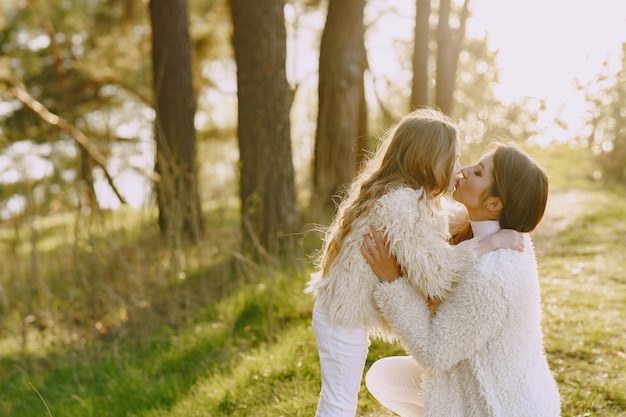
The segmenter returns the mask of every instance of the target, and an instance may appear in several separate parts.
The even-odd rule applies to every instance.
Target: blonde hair
[[[458,140],[458,128],[450,118],[437,110],[426,108],[414,111],[403,117],[393,130],[382,139],[373,157],[368,161],[351,186],[338,208],[337,214],[326,234],[325,243],[319,262],[323,275],[327,273],[340,251],[345,238],[352,229],[356,220],[366,216],[379,198],[393,189],[405,186],[415,189],[423,187],[427,198],[438,198],[447,191],[451,177],[451,172],[456,159],[456,144]]]

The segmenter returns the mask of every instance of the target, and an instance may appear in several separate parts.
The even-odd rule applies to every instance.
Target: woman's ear
[[[498,214],[502,211],[503,207],[504,209],[502,199],[499,197],[497,197],[492,196],[487,199],[487,211],[493,214]]]

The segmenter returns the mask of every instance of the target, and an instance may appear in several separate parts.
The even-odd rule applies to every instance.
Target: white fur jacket
[[[526,234],[524,252],[502,249],[482,255],[474,271],[465,276],[437,309],[434,316],[406,279],[402,278],[389,283],[379,283],[375,291],[376,302],[406,351],[424,367],[430,375],[426,379],[426,417],[556,417],[560,415],[560,401],[557,386],[548,366],[543,347],[543,339],[540,321],[540,296],[537,267],[532,241]]]
[[[443,298],[453,285],[472,268],[477,260],[476,241],[470,240],[456,246],[449,245],[448,212],[438,207],[436,203],[426,197],[422,189],[417,190],[404,187],[390,192],[379,199],[366,217],[358,220],[344,241],[340,252],[325,276],[318,272],[313,274],[306,291],[313,292],[317,303],[321,303],[329,316],[337,323],[345,326],[366,328],[371,334],[391,339],[388,329],[376,308],[372,293],[379,281],[360,251],[364,235],[370,232],[370,225],[380,229],[384,229],[390,243],[390,249],[403,267],[411,285],[427,297],[438,299]]]

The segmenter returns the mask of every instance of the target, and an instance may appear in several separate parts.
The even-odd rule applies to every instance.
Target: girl
[[[389,136],[379,146],[375,154],[353,183],[325,237],[325,245],[318,260],[319,270],[313,274],[306,291],[314,293],[315,301],[312,324],[319,351],[322,385],[316,416],[355,416],[361,379],[368,350],[370,333],[390,339],[388,328],[377,311],[373,299],[373,292],[378,280],[360,253],[363,234],[369,232],[370,224],[384,231],[391,251],[402,265],[411,285],[427,298],[434,301],[442,299],[458,279],[474,266],[479,254],[510,244],[511,235],[502,233],[486,239],[472,239],[455,246],[447,244],[449,238],[447,213],[442,209],[441,196],[453,189],[458,179],[460,150],[460,142],[456,125],[442,113],[431,109],[420,109],[404,117]]]
[[[413,290],[410,279],[396,279],[402,272],[387,251],[381,236],[374,232],[374,240],[365,237],[363,254],[383,281],[394,283],[379,283],[374,293],[377,304],[411,357],[393,357],[381,359],[373,364],[366,377],[367,388],[383,405],[404,417],[462,417],[469,416],[492,417],[558,417],[560,413],[560,400],[557,386],[548,366],[543,347],[540,317],[541,312],[537,265],[532,243],[526,234],[523,252],[500,250],[483,255],[469,274],[463,278],[432,315],[422,297]],[[467,208],[470,220],[465,231],[455,238],[459,241],[474,236],[488,235],[505,227],[526,233],[534,229],[543,216],[548,194],[548,180],[543,168],[515,147],[499,145],[496,150],[485,155],[478,164],[465,168],[452,197]]]

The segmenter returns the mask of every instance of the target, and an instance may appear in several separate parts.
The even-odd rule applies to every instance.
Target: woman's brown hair
[[[513,145],[497,144],[493,156],[492,184],[485,199],[490,196],[500,197],[503,205],[499,220],[501,228],[514,230],[525,233],[530,232],[538,225],[544,215],[548,196],[548,178],[544,168],[522,151]],[[457,243],[473,237],[469,223],[465,229],[453,237],[452,243]]]
[[[327,273],[332,263],[339,253],[345,238],[352,229],[356,220],[367,215],[378,199],[393,189],[404,186],[416,189],[423,187],[428,198],[436,198],[441,196],[447,191],[451,177],[451,172],[456,159],[456,146],[458,139],[458,128],[450,118],[437,110],[425,108],[414,111],[405,116],[381,142],[377,150],[350,187],[345,199],[341,202],[335,219],[326,234],[326,243],[319,261],[323,274]]]

